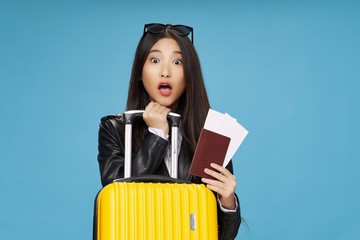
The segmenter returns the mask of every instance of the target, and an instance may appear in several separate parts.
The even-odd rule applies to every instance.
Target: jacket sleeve
[[[238,204],[237,208],[235,212],[224,212],[220,209],[219,202],[217,208],[218,218],[219,240],[230,240],[234,239],[237,235],[241,222],[241,218],[240,205],[237,195],[235,193],[236,197],[236,200]],[[232,161],[231,163],[231,160],[227,167],[228,170],[232,173],[233,173]]]
[[[101,120],[99,128],[98,149],[98,159],[102,184],[104,186],[112,182],[116,179],[124,177],[124,145],[119,133],[122,123],[114,118],[105,117]],[[168,142],[160,137],[148,132],[137,153],[133,154],[132,159],[132,176],[135,176],[145,174],[151,174],[155,172],[162,163]]]

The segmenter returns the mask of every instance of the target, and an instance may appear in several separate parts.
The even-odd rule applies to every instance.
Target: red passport
[[[215,179],[204,172],[204,169],[207,168],[214,170],[210,165],[210,163],[216,163],[222,167],[230,142],[230,138],[226,136],[211,131],[204,128],[201,131],[199,139],[192,161],[192,162],[189,170],[190,174],[206,178]]]

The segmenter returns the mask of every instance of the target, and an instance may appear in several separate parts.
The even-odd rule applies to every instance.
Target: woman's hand
[[[167,116],[170,111],[170,109],[155,102],[151,101],[146,107],[144,112],[143,114],[143,118],[148,127],[162,129],[166,137],[169,133],[169,127],[167,119]]]
[[[206,185],[209,189],[217,193],[218,193],[221,204],[225,209],[233,210],[236,208],[236,204],[234,194],[236,186],[236,177],[226,168],[214,163],[211,163],[211,167],[218,171],[215,171],[205,167],[204,171],[205,173],[215,178],[217,180],[208,179],[203,177],[202,180]]]

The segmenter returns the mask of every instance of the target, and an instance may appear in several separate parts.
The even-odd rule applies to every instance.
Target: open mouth
[[[172,89],[171,85],[170,85],[167,83],[160,83],[158,88],[161,94],[164,95],[168,95],[170,94]]]
[[[171,90],[171,86],[169,84],[165,83],[161,83],[159,86],[159,90],[163,90],[161,89],[165,90],[167,89]]]

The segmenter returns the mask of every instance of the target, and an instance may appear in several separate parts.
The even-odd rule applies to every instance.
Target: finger
[[[153,113],[158,113],[159,111],[160,108],[161,110],[161,105],[155,102],[152,104],[152,108],[149,110]]]
[[[230,171],[224,167],[219,165],[215,163],[211,163],[210,166],[215,169],[222,174],[226,176],[228,176],[232,175]]]
[[[159,113],[157,114],[164,112],[164,110],[167,108],[163,106],[158,103],[154,103],[154,107],[152,108],[154,108],[154,112]]]
[[[202,180],[206,186],[206,187],[215,192],[221,195],[221,196],[230,194],[227,192],[231,192],[231,189],[228,189],[226,185],[226,184],[223,183],[219,181],[206,178],[202,178]]]
[[[228,198],[228,197],[233,195],[235,191],[235,186],[229,185],[226,183],[225,183],[218,181],[205,178],[200,179],[203,181],[207,188],[217,193],[222,197]]]
[[[154,102],[153,103],[148,105],[148,106],[145,110],[146,117],[147,116],[151,118],[158,118],[159,115],[161,115],[162,109],[161,110],[161,105],[158,104]]]
[[[206,187],[210,189],[212,191],[217,193],[222,196],[226,194],[227,193],[223,190],[225,189],[220,188],[220,187],[209,184],[207,184]]]
[[[152,100],[145,108],[145,110],[143,114],[143,117],[146,117],[144,118],[148,117],[152,110],[154,106],[154,102]]]
[[[163,106],[158,103],[154,102],[150,102],[145,110],[150,113],[156,115],[165,115],[166,113],[166,116],[169,111],[170,113],[170,109],[166,108],[168,107]]]
[[[210,176],[211,176],[216,179],[222,182],[225,182],[226,180],[226,176],[224,175],[220,172],[218,172],[208,168],[206,168],[205,167],[204,172]]]
[[[162,113],[167,117],[168,114],[170,113],[171,109],[170,109],[166,107],[165,108],[164,106],[163,111]]]
[[[145,108],[145,110],[149,110],[154,106],[155,102],[151,101],[150,101]]]
[[[223,187],[224,187],[222,182],[208,178],[202,178],[201,180],[206,186],[207,187],[212,190],[218,193],[222,192],[224,191]]]
[[[236,186],[236,180],[232,178],[226,177],[225,176],[220,174],[220,175],[219,179],[216,179],[202,178],[202,181],[207,184],[218,187],[226,191],[234,191]]]
[[[203,178],[200,180],[206,184],[207,184],[220,187],[222,183],[221,181],[220,183],[220,181],[207,178]]]
[[[233,175],[226,169],[225,173],[226,175],[223,174],[219,172],[206,168],[205,167],[204,172],[210,176],[211,176],[216,179],[214,180],[220,182],[221,186],[215,182],[207,181],[207,183],[214,185],[219,186],[224,189],[230,189],[234,190],[236,186],[236,177]],[[223,168],[222,166],[221,168]]]

